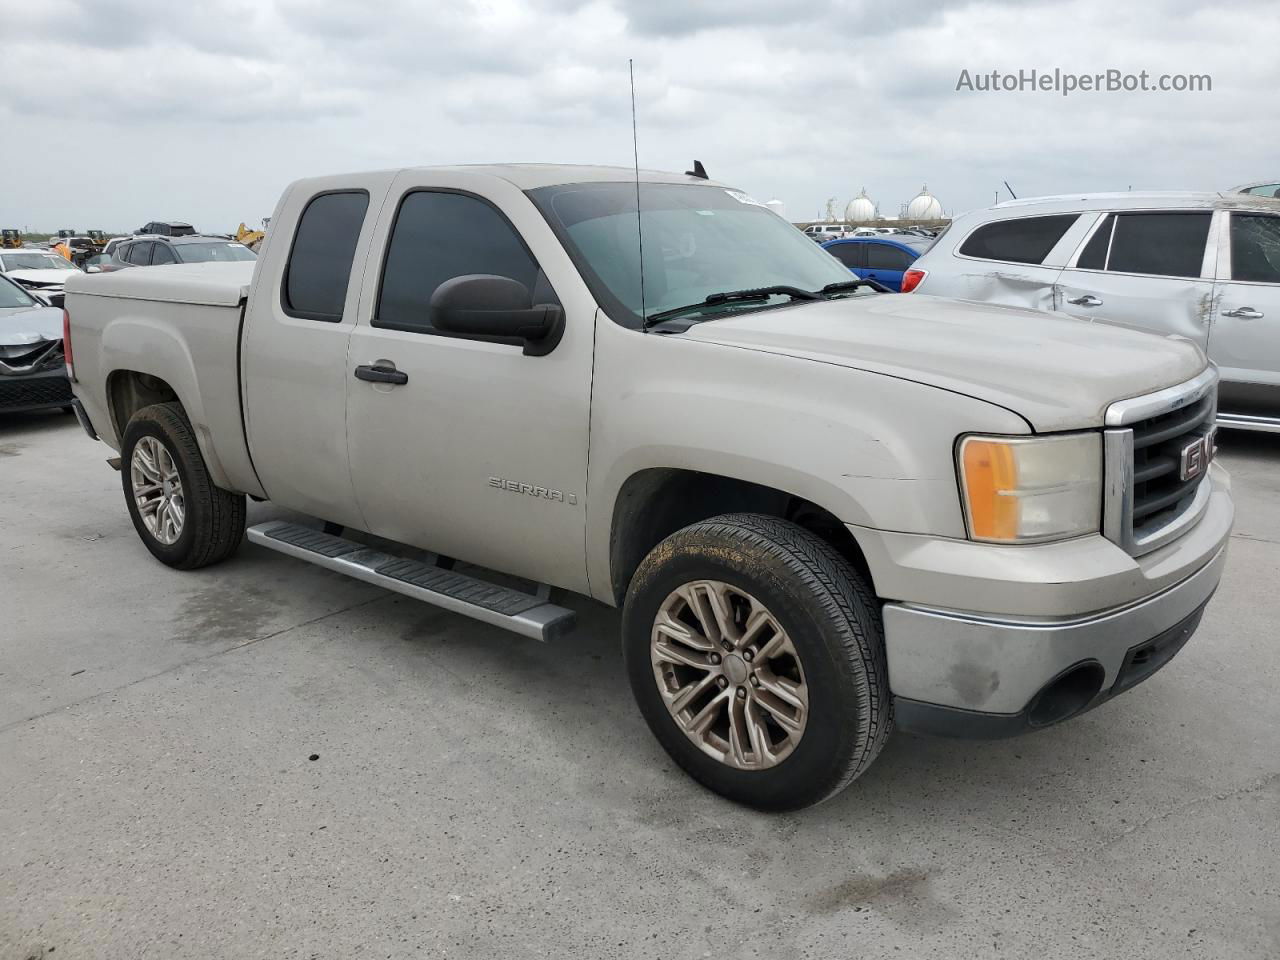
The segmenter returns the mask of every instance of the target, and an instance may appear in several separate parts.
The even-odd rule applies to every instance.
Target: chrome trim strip
[[[1186,382],[1146,395],[1118,401],[1108,406],[1105,417],[1105,425],[1109,427],[1124,426],[1179,409],[1202,399],[1218,382],[1219,376],[1216,366],[1210,365],[1198,376]]]
[[[1227,428],[1272,433],[1280,433],[1280,418],[1263,416],[1226,413],[1219,413],[1216,420],[1218,426]]]

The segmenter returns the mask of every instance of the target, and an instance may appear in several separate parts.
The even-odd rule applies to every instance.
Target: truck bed
[[[261,496],[245,440],[241,410],[239,343],[243,312],[255,266],[252,261],[129,268],[105,274],[75,276],[67,284],[66,308],[69,318],[76,379],[74,389],[100,438],[117,451],[122,445],[120,412],[127,404],[129,382],[140,382],[145,392],[171,390],[178,397],[194,427],[200,448],[219,487]]]

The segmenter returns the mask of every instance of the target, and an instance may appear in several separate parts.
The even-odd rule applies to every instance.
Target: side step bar
[[[547,601],[546,595],[532,595],[420,561],[402,558],[343,538],[284,521],[273,521],[249,527],[247,534],[250,542],[393,591],[537,640],[552,640],[574,628],[576,613]]]

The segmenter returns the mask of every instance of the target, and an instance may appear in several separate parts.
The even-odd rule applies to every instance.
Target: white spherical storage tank
[[[944,215],[940,202],[929,193],[926,184],[921,191],[907,206],[905,214],[907,219],[931,220],[942,219]]]
[[[877,219],[877,209],[875,203],[868,197],[864,187],[858,196],[849,202],[845,211],[845,219],[850,222],[865,222]]]

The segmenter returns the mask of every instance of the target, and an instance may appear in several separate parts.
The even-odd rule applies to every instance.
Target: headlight
[[[960,480],[969,536],[976,540],[1003,542],[1025,542],[1063,539],[1098,532],[1100,525],[1102,473],[1102,436],[1097,432],[1026,438],[1009,438],[970,436],[963,439],[958,452]]]

